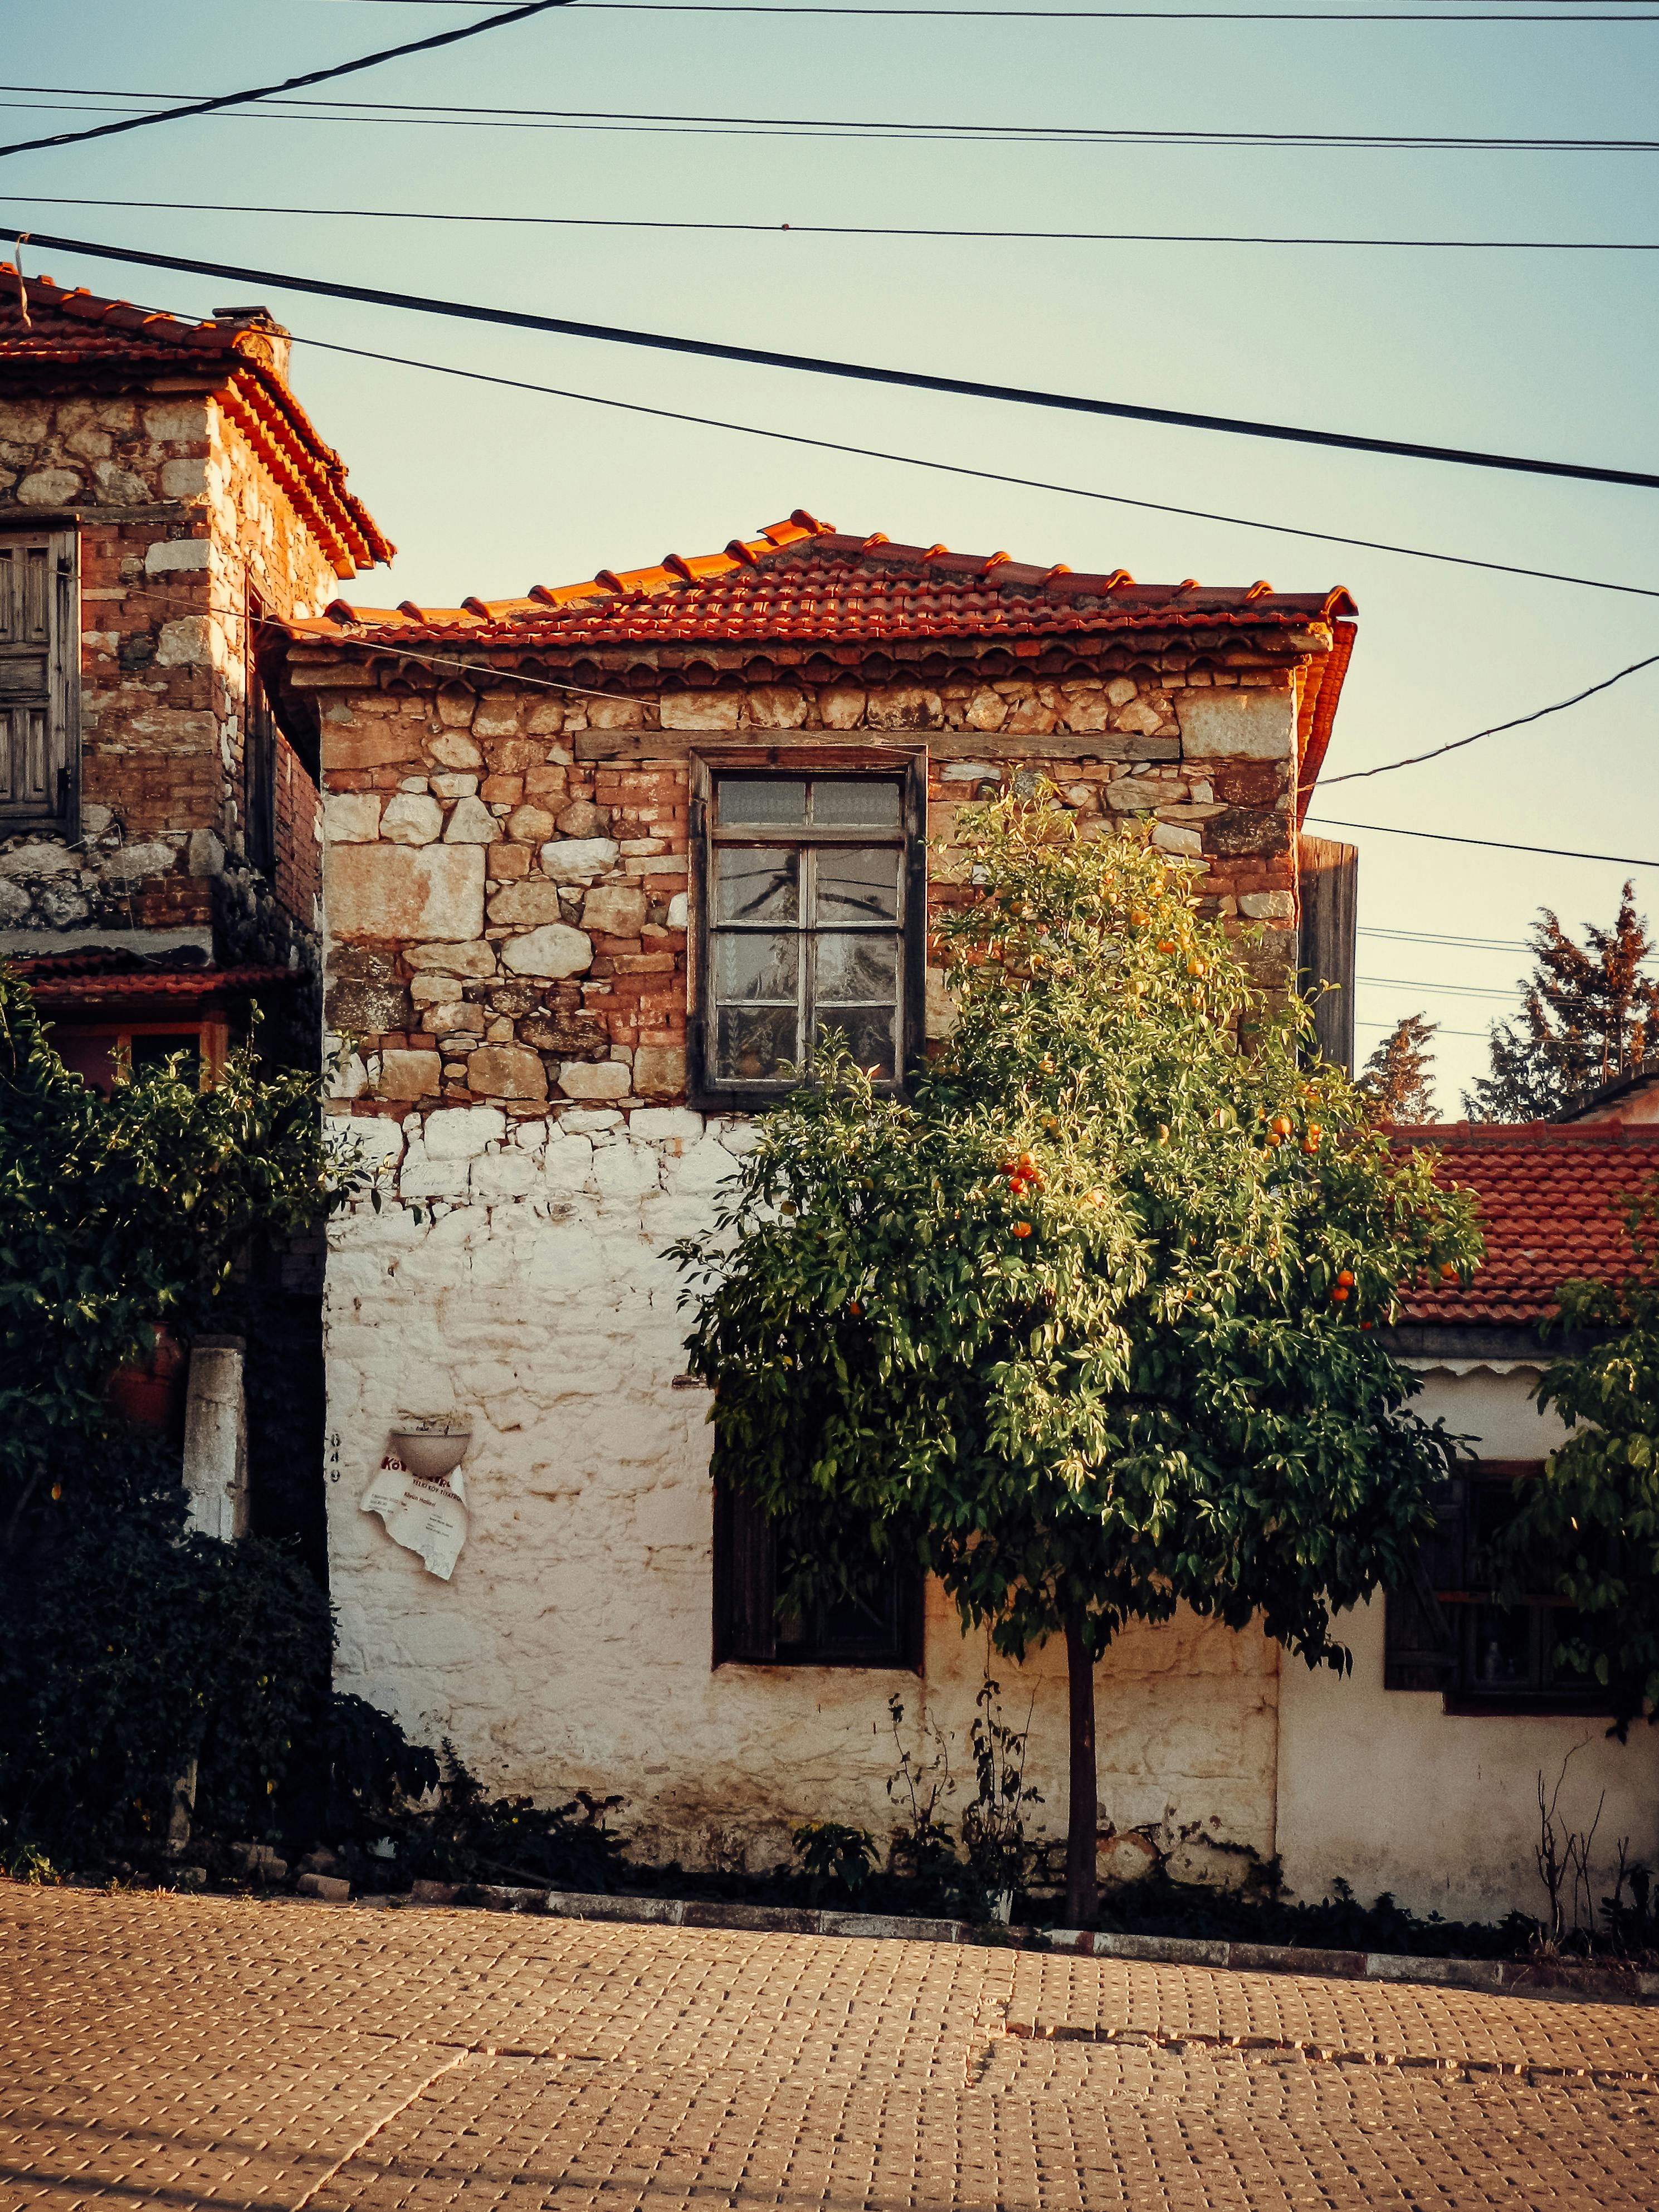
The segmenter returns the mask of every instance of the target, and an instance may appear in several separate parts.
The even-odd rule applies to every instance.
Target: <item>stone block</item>
[[[20,503],[28,506],[58,507],[72,504],[81,496],[83,489],[82,477],[70,470],[48,468],[26,475],[17,487],[16,496]]]
[[[485,1200],[524,1197],[534,1189],[538,1178],[538,1163],[528,1152],[515,1150],[476,1161],[471,1170],[470,1185],[474,1195]]]
[[[378,840],[382,799],[378,793],[329,793],[324,799],[324,828],[325,842],[333,844],[372,842]]]
[[[323,728],[321,757],[324,772],[350,772],[402,764],[416,757],[416,748],[408,731],[384,725],[360,727],[327,722]]]
[[[545,875],[555,882],[573,883],[588,882],[616,865],[619,850],[617,841],[604,837],[551,841],[542,847],[538,860]]]
[[[410,996],[395,973],[395,956],[380,946],[347,944],[333,946],[329,956],[325,990],[328,1023],[337,1032],[360,1036],[403,1031],[409,1027]]]
[[[453,941],[481,937],[483,925],[484,854],[480,848],[434,845],[411,848],[384,843],[327,848],[325,857],[325,898],[330,928],[335,937]]]
[[[753,727],[794,729],[803,726],[807,718],[808,703],[805,694],[796,686],[781,684],[752,686],[746,696],[747,720]]]
[[[495,843],[502,835],[501,824],[481,799],[476,796],[465,796],[457,800],[444,830],[444,839],[447,843],[483,846]]]
[[[412,969],[480,979],[489,978],[497,972],[494,946],[476,939],[469,943],[420,945],[405,949],[404,957]]]
[[[544,879],[530,878],[501,884],[491,893],[489,903],[490,922],[505,926],[533,927],[562,921],[564,911],[558,886]]]
[[[458,799],[477,795],[479,780],[476,775],[451,772],[443,772],[433,775],[429,780],[430,788],[434,795],[441,799]]]
[[[147,549],[144,558],[144,570],[150,575],[205,570],[209,564],[210,542],[204,537],[182,539],[157,541]]]
[[[349,1880],[315,1873],[300,1875],[295,1886],[298,1894],[331,1904],[344,1904],[349,1900],[352,1887]]]
[[[1287,890],[1273,891],[1242,894],[1238,901],[1239,912],[1244,918],[1259,921],[1291,920],[1293,912],[1292,895]]]
[[[64,844],[42,840],[24,844],[7,853],[0,853],[0,877],[32,878],[75,870],[79,865],[77,855]]]
[[[514,736],[519,730],[522,696],[514,690],[486,694],[479,702],[472,717],[472,730],[478,738],[501,738]]]
[[[197,615],[185,617],[161,624],[158,635],[155,662],[159,666],[212,666],[222,638],[211,617]]]
[[[570,839],[586,840],[602,836],[609,826],[609,811],[586,800],[574,800],[556,816],[556,826],[562,836]]]
[[[868,695],[866,719],[870,727],[889,731],[913,731],[937,727],[943,720],[942,703],[939,693],[924,686],[896,684],[873,688]]]
[[[424,846],[436,841],[442,828],[442,811],[437,801],[428,795],[398,793],[387,803],[381,818],[380,831],[382,838],[392,843],[407,846]]]
[[[491,1143],[500,1143],[505,1139],[507,1118],[499,1108],[489,1106],[447,1108],[427,1115],[424,1128],[424,1141],[429,1158],[470,1159],[482,1156]]]
[[[866,703],[866,694],[862,687],[839,682],[826,687],[819,695],[819,709],[823,726],[828,729],[846,730],[860,726],[863,722]]]
[[[539,1054],[523,1045],[486,1045],[467,1055],[467,1082],[469,1089],[479,1095],[524,1101],[545,1099],[548,1091],[546,1071]]]
[[[629,1094],[631,1084],[630,1070],[617,1061],[563,1063],[559,1070],[558,1088],[565,1097],[577,1100],[600,1101],[619,1098]]]
[[[595,730],[636,729],[643,726],[644,714],[642,702],[627,696],[588,697],[584,702],[590,727]]]
[[[669,902],[665,918],[666,927],[673,930],[685,930],[689,924],[689,900],[687,892],[680,892],[674,895]]]
[[[439,1093],[441,1080],[440,1056],[436,1051],[389,1049],[380,1054],[380,1073],[375,1088],[381,1097],[392,1102],[411,1102]]]
[[[699,1141],[703,1134],[703,1116],[688,1109],[674,1107],[641,1107],[634,1111],[629,1121],[629,1135],[637,1140],[653,1142],[674,1141],[693,1143]]]
[[[1155,1844],[1144,1835],[1131,1832],[1101,1838],[1097,1844],[1097,1860],[1099,1880],[1103,1883],[1120,1886],[1144,1879],[1156,1869],[1160,1856]]]
[[[1160,821],[1152,830],[1151,842],[1154,847],[1170,853],[1189,857],[1200,856],[1204,849],[1202,836],[1199,831]]]
[[[963,726],[981,732],[994,732],[1000,729],[1006,717],[1007,703],[1002,696],[988,686],[982,686],[973,694],[963,713],[962,720]],[[988,769],[984,772],[988,775],[995,772]]]
[[[582,926],[589,933],[628,939],[637,938],[647,917],[648,907],[645,893],[633,885],[605,885],[589,890],[584,898],[581,913]]]
[[[684,1094],[686,1085],[685,1049],[680,1046],[640,1046],[635,1053],[634,1083],[636,1094],[646,1098],[677,1097]]]
[[[462,772],[477,770],[483,766],[483,756],[478,745],[462,730],[446,728],[441,732],[425,736],[422,741],[422,749],[427,757],[442,768]]]
[[[586,972],[592,961],[592,945],[585,933],[560,922],[531,929],[526,935],[504,942],[501,953],[502,967],[510,973],[559,979]]]
[[[659,723],[664,729],[699,732],[734,732],[738,726],[741,696],[735,692],[708,690],[665,694],[659,703]]]
[[[531,804],[521,804],[514,808],[507,818],[506,830],[508,837],[517,842],[538,845],[550,839],[558,825],[555,817],[543,808]]]
[[[1290,689],[1185,691],[1176,707],[1183,757],[1219,757],[1281,761],[1292,757],[1295,738],[1295,706]]]

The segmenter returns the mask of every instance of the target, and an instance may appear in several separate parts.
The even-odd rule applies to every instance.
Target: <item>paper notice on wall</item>
[[[470,1528],[462,1474],[457,1470],[441,1480],[426,1480],[410,1474],[395,1457],[387,1456],[361,1501],[361,1510],[379,1514],[391,1539],[419,1556],[428,1571],[441,1579],[450,1579]]]

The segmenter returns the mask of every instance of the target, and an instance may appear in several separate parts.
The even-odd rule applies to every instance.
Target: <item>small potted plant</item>
[[[471,1443],[472,1424],[464,1415],[417,1414],[405,1417],[404,1424],[391,1430],[391,1444],[395,1455],[408,1473],[422,1480],[441,1484],[459,1467]]]

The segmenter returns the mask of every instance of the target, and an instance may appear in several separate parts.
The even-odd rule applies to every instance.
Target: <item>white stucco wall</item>
[[[432,1745],[447,1738],[489,1787],[561,1802],[577,1787],[626,1798],[617,1823],[658,1861],[758,1865],[787,1856],[787,1827],[809,1817],[891,1826],[885,1784],[896,1764],[887,1702],[897,1692],[912,1744],[924,1711],[950,1733],[959,1808],[970,1788],[969,1730],[985,1666],[983,1638],[965,1641],[942,1591],[930,1590],[924,1673],[712,1665],[712,1517],[705,1393],[672,1387],[684,1364],[678,1278],[661,1249],[707,1220],[710,1194],[750,1139],[746,1128],[673,1109],[568,1110],[551,1125],[488,1107],[350,1125],[371,1153],[403,1147],[402,1192],[436,1217],[419,1223],[404,1203],[360,1208],[335,1224],[328,1279],[331,1573],[341,1627],[336,1677]],[[1270,1855],[1274,1847],[1278,1668],[1273,1646],[1190,1619],[1127,1637],[1098,1671],[1102,1826],[1151,1829],[1201,1879],[1239,1871],[1182,1831]],[[465,1413],[476,1430],[465,1468],[470,1533],[451,1580],[439,1580],[359,1506],[399,1420],[426,1413]],[[1038,1824],[1058,1834],[1066,1821],[1066,1680],[1057,1647],[1017,1669],[996,1662],[1007,1720],[1033,1727],[1027,1778],[1045,1794]]]
[[[1592,1717],[1447,1714],[1440,1693],[1384,1690],[1384,1602],[1380,1596],[1338,1623],[1354,1659],[1347,1678],[1287,1662],[1281,1674],[1278,1834],[1286,1880],[1296,1895],[1321,1898],[1340,1875],[1366,1903],[1385,1888],[1415,1911],[1459,1918],[1491,1919],[1514,1907],[1541,1914],[1546,1897],[1535,1868],[1538,1775],[1553,1790],[1564,1759],[1573,1753],[1558,1814],[1565,1827],[1588,1829],[1606,1792],[1594,1850],[1597,1899],[1611,1885],[1618,1838],[1629,1837],[1632,1858],[1659,1863],[1659,1736],[1639,1724],[1624,1747],[1606,1738],[1606,1722]],[[1540,1417],[1531,1395],[1536,1368],[1461,1364],[1429,1371],[1417,1410],[1468,1438],[1488,1460],[1539,1460],[1564,1437],[1559,1421]]]

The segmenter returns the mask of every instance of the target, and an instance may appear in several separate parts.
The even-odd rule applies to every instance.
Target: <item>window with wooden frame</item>
[[[262,602],[250,587],[247,596],[244,757],[245,852],[250,864],[268,875],[274,872],[276,857],[276,760],[277,729],[259,666],[258,643],[264,617]]]
[[[228,1029],[221,1019],[131,1021],[52,1022],[49,1039],[69,1070],[107,1097],[117,1081],[162,1069],[177,1055],[181,1076],[207,1089],[222,1068],[229,1048]]]
[[[871,1553],[867,1564],[851,1576],[847,1590],[806,1607],[780,1609],[777,1594],[789,1583],[794,1537],[789,1522],[771,1522],[753,1504],[726,1485],[715,1486],[714,1662],[773,1666],[822,1666],[920,1671],[922,1651],[924,1577],[919,1567]]]
[[[694,763],[692,830],[693,963],[689,1056],[692,1095],[712,1107],[755,1108],[784,1095],[826,1033],[842,1035],[858,1063],[896,1088],[922,1046],[926,908],[926,759],[890,756],[874,765],[737,763],[710,760]]]
[[[1443,1692],[1447,1711],[1461,1714],[1602,1713],[1612,1710],[1608,1695],[1590,1676],[1575,1672],[1556,1656],[1557,1647],[1575,1634],[1577,1615],[1564,1601],[1546,1593],[1552,1578],[1547,1560],[1540,1560],[1536,1577],[1540,1594],[1506,1609],[1493,1602],[1491,1559],[1493,1542],[1516,1509],[1517,1485],[1541,1472],[1540,1463],[1487,1462],[1476,1473],[1441,1486],[1435,1495],[1436,1527],[1419,1547],[1411,1581],[1386,1595],[1385,1688]]]
[[[60,829],[72,836],[78,826],[79,796],[80,628],[76,532],[64,529],[31,533],[0,532],[0,836],[37,826]]]

